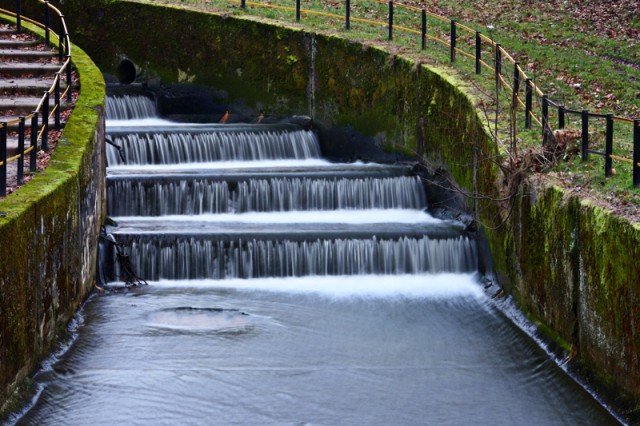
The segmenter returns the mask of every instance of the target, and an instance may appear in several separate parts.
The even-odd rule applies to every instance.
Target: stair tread
[[[61,66],[60,64],[46,64],[34,62],[16,62],[12,63],[8,63],[0,64],[0,71],[7,70],[11,71],[12,70],[32,69],[39,70],[50,70],[55,72],[59,70]]]
[[[0,56],[22,56],[31,57],[29,56],[38,57],[52,57],[56,55],[56,52],[48,50],[26,50],[16,49],[0,48]]]
[[[37,45],[41,43],[41,41],[35,40],[30,40],[8,39],[0,39],[0,48],[15,47],[31,47]]]
[[[37,89],[42,89],[43,91],[50,88],[54,82],[54,78],[50,77],[43,78],[26,78],[4,79],[0,79],[0,89],[12,89],[16,90]],[[61,85],[62,87],[66,87],[66,83],[62,80]]]
[[[32,106],[36,107],[41,101],[42,97],[26,97],[17,96],[13,97],[5,98],[0,99],[0,108],[25,107]],[[54,103],[53,95],[50,98],[50,104]]]

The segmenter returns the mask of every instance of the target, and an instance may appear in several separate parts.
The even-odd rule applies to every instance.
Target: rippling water
[[[404,424],[605,424],[614,423],[602,407],[558,368],[539,347],[491,306],[471,275],[444,274],[437,276],[372,276],[177,282],[164,281],[126,293],[95,297],[86,305],[78,339],[52,369],[38,374],[36,381],[45,387],[37,403],[18,423],[46,425],[75,424],[367,424],[393,425]]]

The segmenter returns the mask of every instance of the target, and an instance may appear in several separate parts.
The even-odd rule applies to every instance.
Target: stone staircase
[[[61,65],[57,56],[57,51],[45,44],[43,40],[27,32],[17,33],[14,25],[0,24],[0,122],[7,122],[14,121],[21,116],[26,116],[35,110],[39,104],[45,91],[49,90],[54,82],[55,75],[59,70]],[[10,123],[8,127],[7,150],[7,157],[12,157],[18,153],[18,123]],[[10,188],[16,184],[17,162],[10,162],[8,166],[7,184]],[[66,80],[63,76],[61,83],[61,91],[66,90]],[[50,107],[54,107],[54,96],[52,95],[49,103]],[[25,176],[28,172],[28,160],[25,160]],[[54,120],[50,118],[49,123],[51,130],[54,126]],[[25,139],[25,147],[29,147],[29,140],[28,135]],[[42,125],[42,116],[38,123]],[[29,121],[25,127],[29,128]]]

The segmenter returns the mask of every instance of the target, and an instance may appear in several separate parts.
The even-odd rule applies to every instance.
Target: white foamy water
[[[333,223],[356,224],[389,223],[443,223],[443,220],[435,218],[422,210],[402,209],[371,209],[367,210],[344,210],[322,211],[287,211],[238,213],[187,215],[145,216],[122,216],[112,218],[117,222],[138,221],[159,222],[169,222],[173,221],[190,222],[231,223]]]
[[[107,131],[112,127],[129,127],[133,128],[137,127],[156,126],[185,126],[185,123],[181,123],[162,119],[153,117],[149,117],[151,118],[146,118],[133,120],[129,120],[107,119],[105,123]]]
[[[321,167],[325,168],[352,166],[356,167],[361,166],[372,166],[372,164],[359,162],[346,164],[342,163],[332,163],[326,160],[311,158],[313,159],[295,159],[273,160],[247,161],[223,161],[200,163],[164,164],[126,165],[116,165],[107,167],[109,171],[132,171],[130,170],[152,172],[156,171],[169,172],[174,172],[194,170],[208,170],[233,169],[279,169],[283,168],[294,169],[303,171],[308,167]],[[380,164],[380,168],[384,167]]]
[[[358,297],[373,298],[388,298],[395,297],[425,299],[444,299],[464,297],[471,297],[480,300],[486,297],[477,281],[477,273],[467,274],[441,273],[443,274],[374,275],[344,276],[313,276],[282,278],[264,278],[242,279],[212,280],[164,280],[149,282],[152,286],[172,288],[220,288],[253,291],[284,292],[298,294],[314,294],[336,298]]]

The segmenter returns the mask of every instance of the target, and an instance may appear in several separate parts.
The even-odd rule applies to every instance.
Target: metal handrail
[[[12,120],[5,121],[0,123],[0,197],[6,196],[7,165],[12,162],[19,161],[18,184],[23,184],[23,164],[25,155],[30,153],[30,171],[35,173],[36,165],[36,157],[38,150],[38,141],[40,141],[40,150],[48,152],[49,119],[55,118],[55,130],[61,130],[60,117],[63,99],[72,102],[71,42],[66,22],[61,11],[46,0],[35,0],[44,6],[44,24],[21,14],[21,1],[17,0],[15,12],[0,8],[0,14],[16,18],[17,33],[22,31],[22,22],[28,22],[45,30],[45,43],[51,47],[51,33],[56,37],[58,46],[58,57],[61,64],[49,89],[45,91],[36,108],[31,113]],[[19,153],[7,158],[7,134],[9,126],[18,125]],[[50,28],[49,18],[51,13],[58,16],[60,24],[58,34]],[[24,148],[27,121],[30,122],[31,144],[28,148]],[[66,89],[61,92],[62,75],[66,75]],[[52,95],[54,99],[54,105],[50,108],[49,103]],[[38,125],[38,117],[42,115],[42,124]]]

